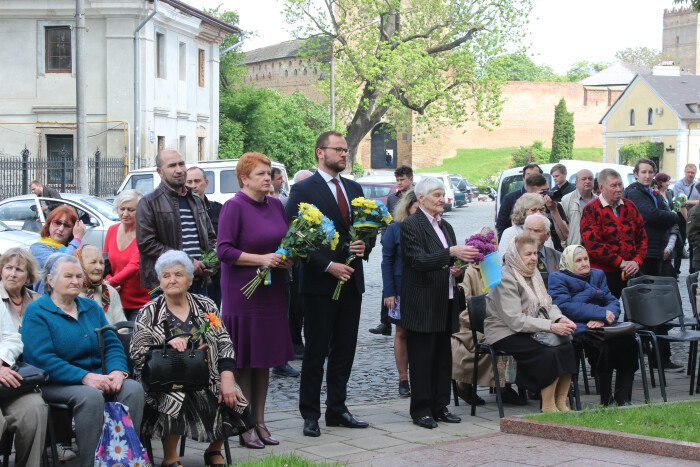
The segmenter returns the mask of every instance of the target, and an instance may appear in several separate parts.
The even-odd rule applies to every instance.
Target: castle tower
[[[698,12],[694,11],[691,7],[667,10],[669,9],[664,10],[663,25],[662,52],[666,53],[679,59],[681,68],[697,75],[700,70],[700,25]]]

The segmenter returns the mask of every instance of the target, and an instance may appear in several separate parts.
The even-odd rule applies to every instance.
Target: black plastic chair
[[[622,292],[622,299],[625,311],[631,321],[638,325],[637,332],[639,336],[647,339],[652,343],[656,366],[658,370],[661,390],[663,399],[667,401],[665,388],[666,382],[658,346],[658,339],[674,342],[685,342],[696,343],[695,350],[700,339],[700,331],[686,329],[682,305],[676,292],[671,285],[640,284],[626,287]],[[671,335],[656,335],[650,328],[668,324],[668,323],[678,318],[680,331]],[[697,351],[689,353],[689,367],[691,368],[690,395],[694,394],[695,378],[695,369],[697,365]]]
[[[678,301],[681,305],[681,311],[682,309],[682,299],[677,279],[673,277],[644,275],[633,278],[628,281],[628,286],[638,285],[642,284],[647,285],[667,285],[672,287],[676,295]],[[676,318],[670,322],[665,324],[672,327],[680,327],[680,324]],[[684,315],[684,319],[686,320],[696,321],[693,315]]]
[[[698,286],[698,278],[700,271],[686,276],[686,285],[692,310],[695,320],[694,324],[690,325],[690,329],[696,330],[700,329],[700,318],[698,314],[697,303],[696,299]],[[690,347],[690,352],[697,352],[698,342],[691,342]],[[696,392],[700,392],[700,375],[696,381]],[[686,374],[691,375],[691,368],[689,364]]]

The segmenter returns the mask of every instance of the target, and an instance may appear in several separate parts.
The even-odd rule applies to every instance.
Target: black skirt
[[[634,336],[623,336],[605,341],[597,339],[586,332],[582,332],[574,335],[574,342],[578,345],[582,345],[594,375],[597,369],[604,372],[615,370],[630,370],[635,371],[639,369],[638,358],[638,347]]]
[[[517,333],[500,340],[493,344],[494,348],[511,354],[515,359],[517,363],[516,384],[532,391],[536,391],[551,385],[560,375],[576,373],[575,352],[572,344],[570,343],[554,347],[543,345],[533,339],[530,334],[522,333]]]

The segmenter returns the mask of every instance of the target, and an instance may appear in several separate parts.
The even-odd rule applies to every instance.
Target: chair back
[[[484,323],[486,316],[486,300],[487,294],[483,294],[481,295],[470,297],[468,301],[468,311],[470,322],[470,327],[473,333],[478,332],[484,334]]]
[[[679,289],[677,280],[673,277],[659,276],[646,275],[642,275],[628,280],[628,286],[635,285],[643,284],[648,285],[668,285],[673,287],[677,295],[678,302],[682,304],[682,300]]]
[[[698,315],[697,303],[696,299],[698,284],[698,277],[700,274],[700,272],[696,272],[691,274],[686,277],[686,285],[688,292],[688,296],[691,307],[696,324],[700,326],[700,318]]]
[[[658,284],[638,284],[623,288],[621,297],[626,316],[633,322],[646,327],[658,326],[678,318],[681,329],[685,330],[682,305],[673,286]]]
[[[104,327],[95,329],[94,332],[97,334],[103,373],[106,373],[106,365],[104,351],[104,333],[108,331],[113,331],[123,346],[127,361],[127,365],[130,373],[133,373],[133,362],[130,357],[130,346],[133,335],[133,331],[134,323],[130,321],[121,321]],[[123,330],[126,332],[119,332]]]

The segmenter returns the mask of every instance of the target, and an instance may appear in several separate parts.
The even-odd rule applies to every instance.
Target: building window
[[[651,108],[649,108],[647,112],[647,125],[652,125],[653,121],[653,109]]]
[[[179,42],[179,81],[186,81],[186,44],[183,42]]]
[[[678,46],[680,42],[680,39],[678,35],[676,36],[675,45]]]
[[[308,69],[304,68],[303,73],[305,75],[307,75],[307,70]]]
[[[157,151],[159,152],[165,149],[165,137],[163,136],[158,136],[157,139]]]
[[[156,73],[156,77],[162,78],[166,78],[166,65],[165,61],[166,55],[166,51],[165,34],[160,33],[156,33]]]
[[[298,71],[296,68],[294,71],[294,75],[297,76],[298,72]]]
[[[46,72],[63,73],[68,73],[72,72],[71,41],[71,30],[69,26],[62,26],[58,27],[45,27],[45,66]]]
[[[205,51],[202,49],[198,49],[198,75],[199,75],[198,79],[199,87],[205,87]]]
[[[203,137],[198,137],[198,146],[197,151],[198,157],[198,161],[204,161],[205,159],[205,138]]]
[[[630,126],[634,126],[635,124],[635,114],[634,109],[631,109],[629,115],[629,124]]]
[[[65,173],[65,180],[67,185],[72,185],[74,182],[73,176],[74,172],[73,159],[73,135],[46,135],[48,158],[48,163],[47,184],[52,185],[61,185]],[[65,160],[65,172],[64,169],[64,158]]]
[[[289,61],[289,66],[293,65],[292,64],[292,62],[290,59]]]

